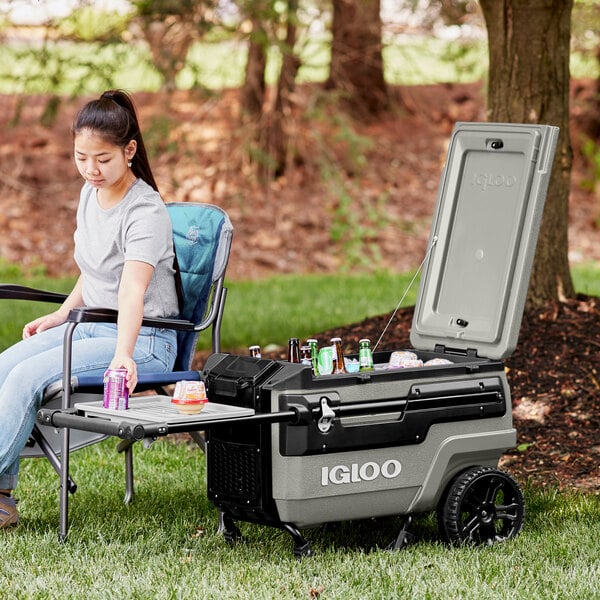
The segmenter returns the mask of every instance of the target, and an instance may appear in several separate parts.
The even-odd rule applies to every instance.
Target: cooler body
[[[292,414],[294,419],[216,427],[208,434],[208,497],[231,516],[251,521],[294,524],[299,527],[334,521],[434,510],[452,479],[470,467],[495,467],[502,453],[517,442],[512,423],[510,393],[502,361],[512,354],[517,342],[558,135],[557,127],[531,124],[457,123],[452,133],[436,202],[411,330],[410,344],[423,362],[433,358],[449,359],[452,364],[390,370],[389,355],[375,355],[376,371],[366,373],[313,377],[309,366],[215,354],[206,362],[204,374],[210,400],[253,407],[257,413]]]
[[[470,357],[452,356],[453,365],[377,371],[313,378],[310,367],[278,361],[266,361],[222,354],[210,356],[205,368],[205,379],[211,401],[247,406],[252,396],[255,410],[273,414],[294,411],[298,416],[287,422],[254,425],[244,424],[212,427],[207,437],[207,481],[209,500],[236,519],[277,525],[285,523],[306,527],[328,522],[434,510],[446,486],[457,473],[472,465],[496,466],[502,453],[517,442],[510,409],[510,393],[502,363]],[[375,359],[386,363],[389,353],[378,353]],[[435,353],[419,353],[427,360]]]

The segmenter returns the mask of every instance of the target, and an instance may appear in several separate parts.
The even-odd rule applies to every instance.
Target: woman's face
[[[128,161],[132,159],[136,149],[136,143],[133,139],[126,147],[122,148],[107,141],[99,134],[88,129],[84,129],[74,136],[74,155],[77,168],[82,177],[97,189],[105,189],[109,190],[114,187],[118,187],[129,175]]]

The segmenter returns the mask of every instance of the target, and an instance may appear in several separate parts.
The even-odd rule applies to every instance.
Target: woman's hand
[[[83,305],[82,288],[81,276],[79,276],[74,288],[58,310],[38,318],[26,324],[23,329],[23,339],[26,339],[36,334],[60,325],[66,322],[71,309]]]
[[[63,324],[66,320],[62,313],[58,311],[42,316],[26,324],[23,329],[23,339],[27,339],[35,334]]]
[[[115,355],[112,360],[109,366],[109,369],[124,369],[127,371],[126,380],[127,387],[130,393],[133,393],[138,381],[137,366],[135,362],[131,357],[124,355],[121,356]]]

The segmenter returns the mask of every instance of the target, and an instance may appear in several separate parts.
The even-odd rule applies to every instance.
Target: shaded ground
[[[294,156],[286,176],[265,186],[256,181],[246,158],[252,135],[236,127],[237,99],[234,90],[212,99],[181,91],[169,99],[155,94],[141,94],[136,97],[155,174],[165,198],[171,201],[205,201],[226,207],[236,227],[228,275],[231,279],[264,277],[276,273],[334,272],[344,265],[359,269],[371,261],[398,272],[416,268],[422,261],[448,137],[455,121],[486,120],[480,84],[425,86],[397,89],[399,111],[373,124],[360,126],[354,135],[331,106],[314,106],[314,96],[308,88],[298,95],[299,114],[288,123],[294,132]],[[507,362],[520,449],[508,452],[502,462],[523,482],[529,479],[545,485],[600,490],[600,440],[597,433],[600,417],[599,361],[600,317],[597,299],[583,297],[541,312],[525,314],[518,349]],[[52,276],[73,272],[72,233],[80,184],[71,157],[70,122],[82,100],[63,100],[46,126],[41,125],[49,99],[41,97],[22,99],[0,95],[0,257],[27,267],[43,266]],[[590,116],[587,103],[592,82],[574,83],[572,97],[572,140],[576,149],[569,223],[570,261],[600,260],[600,208],[597,197],[580,185],[589,176],[578,152],[582,125]],[[390,316],[384,316],[334,331],[353,349],[361,336],[378,339]],[[411,310],[401,310],[389,328],[380,349],[408,348]],[[354,198],[351,207],[335,200],[346,193]],[[326,171],[336,174],[325,182],[318,174]],[[327,341],[333,332],[320,332],[319,340]],[[339,241],[331,240],[331,229],[340,231]],[[310,124],[300,116],[313,109]],[[374,146],[365,145],[366,136],[377,141]]]

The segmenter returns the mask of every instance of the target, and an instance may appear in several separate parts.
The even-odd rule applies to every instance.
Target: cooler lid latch
[[[456,355],[465,356],[469,358],[474,359],[478,358],[478,352],[477,348],[471,348],[469,347],[465,349],[454,348],[448,347],[442,344],[436,344],[434,347],[434,353]]]
[[[328,399],[325,395],[320,398],[320,403],[321,415],[317,423],[318,428],[321,433],[327,433],[331,428],[335,417],[335,413],[329,405],[328,403]]]

